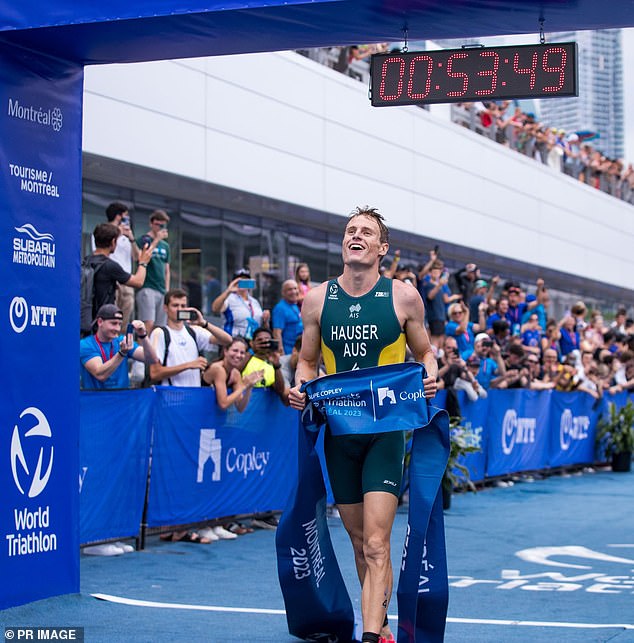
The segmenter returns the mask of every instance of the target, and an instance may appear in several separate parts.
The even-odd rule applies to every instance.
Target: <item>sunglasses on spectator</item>
[[[510,289],[508,292],[508,294],[520,294],[520,290],[514,289]]]
[[[539,361],[534,359],[530,359],[526,361],[528,361],[528,363],[533,364],[539,364]]]
[[[459,310],[455,311],[454,312],[453,310],[452,315],[462,315],[463,313],[463,311]]]

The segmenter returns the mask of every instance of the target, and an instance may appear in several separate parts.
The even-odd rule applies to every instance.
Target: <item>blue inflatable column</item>
[[[0,350],[3,376],[0,392],[0,577],[5,580],[0,588],[0,609],[79,589],[78,485],[79,385],[78,354],[79,324],[79,273],[81,233],[81,125],[83,69],[77,65],[0,44],[0,219],[2,244],[0,248]]]

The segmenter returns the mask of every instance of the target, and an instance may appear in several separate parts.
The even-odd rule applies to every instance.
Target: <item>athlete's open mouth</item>
[[[362,245],[357,243],[353,243],[349,245],[349,248],[352,250],[362,250],[364,249]]]

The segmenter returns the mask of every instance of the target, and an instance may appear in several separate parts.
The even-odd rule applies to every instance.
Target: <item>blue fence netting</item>
[[[248,408],[241,414],[233,409],[224,412],[217,407],[214,389],[160,387],[125,391],[82,391],[80,397],[80,543],[140,535],[142,521],[149,527],[162,527],[284,509],[295,485],[297,474],[298,413],[282,404],[274,392],[254,389]],[[460,409],[469,442],[482,449],[463,458],[473,481],[520,472],[594,463],[595,459],[595,436],[597,423],[611,401],[622,407],[627,401],[627,394],[606,395],[599,401],[585,393],[519,390],[491,390],[487,398],[472,402],[460,395]],[[434,403],[442,407],[445,398],[442,390]]]

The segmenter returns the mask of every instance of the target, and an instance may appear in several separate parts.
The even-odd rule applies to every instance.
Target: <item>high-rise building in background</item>
[[[586,130],[598,133],[600,137],[591,144],[610,158],[622,158],[624,154],[624,118],[623,67],[621,37],[621,30],[598,30],[550,33],[547,38],[549,43],[576,41],[578,46],[579,97],[544,99],[539,102],[540,115],[542,122],[563,129],[567,132]]]

